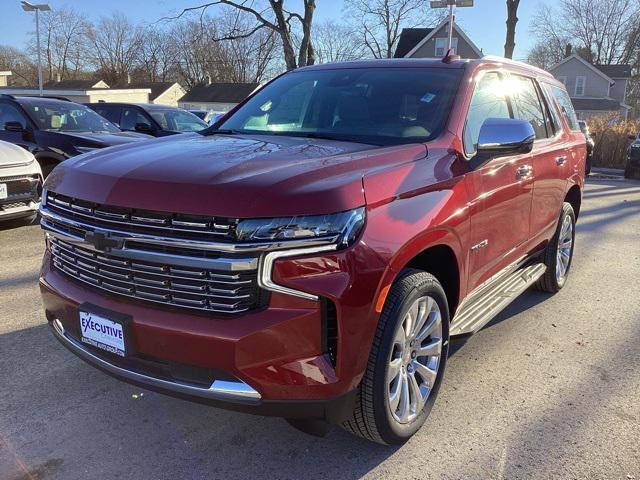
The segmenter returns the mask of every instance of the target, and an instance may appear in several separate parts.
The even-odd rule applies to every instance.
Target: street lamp
[[[42,11],[43,12],[52,10],[48,4],[37,4],[35,5],[23,0],[22,5],[23,10],[27,12],[31,12],[35,11],[36,17],[36,26],[37,48],[38,72],[39,94],[41,96],[43,96],[43,80],[42,76],[41,53],[40,43],[39,22],[39,12]]]
[[[454,11],[455,7],[474,7],[474,0],[435,0],[430,2],[430,6],[435,9],[442,8],[449,8],[449,24],[448,41],[448,45],[447,52],[449,52],[452,47],[452,40],[454,17]]]

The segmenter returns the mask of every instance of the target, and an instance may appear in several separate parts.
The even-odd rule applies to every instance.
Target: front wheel
[[[369,440],[383,444],[401,444],[408,440],[424,423],[433,405],[444,373],[449,343],[449,313],[446,297],[441,285],[435,277],[428,273],[416,270],[406,270],[392,287],[379,320],[366,371],[360,386],[358,397],[352,418],[342,425],[346,430]]]
[[[575,241],[575,224],[576,220],[574,211],[570,203],[564,202],[562,211],[554,237],[550,241],[545,250],[544,255],[544,262],[547,267],[545,273],[538,281],[537,286],[539,290],[545,291],[551,293],[556,293],[564,286],[571,266],[573,256]]]

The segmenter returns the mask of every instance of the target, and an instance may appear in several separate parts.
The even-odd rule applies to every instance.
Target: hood
[[[241,218],[334,213],[365,205],[362,178],[366,171],[382,168],[390,163],[404,163],[426,156],[426,147],[421,144],[384,147],[337,141],[265,135],[204,135],[194,134],[168,137],[154,141],[97,151],[66,161],[47,178],[47,188],[66,195],[100,203],[151,210]]]
[[[0,168],[23,165],[32,163],[35,159],[34,156],[23,148],[13,144],[1,141],[0,142]]]
[[[73,138],[83,140],[94,144],[97,143],[103,146],[112,146],[125,144],[149,139],[148,135],[141,134],[133,132],[119,132],[113,133],[95,132],[54,132],[69,138]]]

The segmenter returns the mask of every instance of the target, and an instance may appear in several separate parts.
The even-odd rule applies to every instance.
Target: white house
[[[576,54],[569,54],[565,59],[548,69],[557,79],[564,83],[571,98],[578,117],[584,119],[597,115],[616,113],[626,120],[631,107],[626,102],[626,98],[628,82],[631,77],[631,65],[593,65],[583,58]]]
[[[3,87],[8,85],[8,80],[12,73],[11,71],[0,71],[0,87]]]
[[[186,94],[186,90],[177,82],[134,82],[123,85],[123,88],[136,89],[150,89],[149,102],[155,104],[160,104],[174,107],[178,105],[178,101]]]
[[[179,107],[189,110],[211,110],[217,112],[226,112],[230,110],[252,93],[261,85],[258,83],[213,83],[196,85],[181,98],[178,103]]]
[[[108,102],[139,103],[148,103],[151,92],[151,88],[112,88],[102,80],[65,80],[58,82],[52,81],[44,83],[44,95],[63,97],[75,102],[81,103]],[[39,95],[39,89],[36,87],[0,87],[0,93],[32,96]]]
[[[434,28],[403,28],[393,57],[398,58],[407,57],[410,58],[442,58],[447,54],[449,23],[447,19]],[[463,58],[469,58],[474,59],[482,57],[483,53],[455,22],[453,24],[452,47],[455,53]]]

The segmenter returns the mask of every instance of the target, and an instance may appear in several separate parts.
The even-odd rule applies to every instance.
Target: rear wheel
[[[434,403],[444,371],[448,351],[449,313],[445,294],[438,280],[429,273],[407,269],[392,287],[382,312],[352,418],[343,425],[346,430],[369,440],[384,444],[400,444],[409,439],[424,423]]]
[[[555,234],[547,246],[544,253],[544,262],[547,267],[545,273],[538,281],[537,286],[540,290],[552,293],[559,291],[565,284],[571,265],[573,255],[575,240],[575,214],[571,204],[564,202],[562,211]]]

